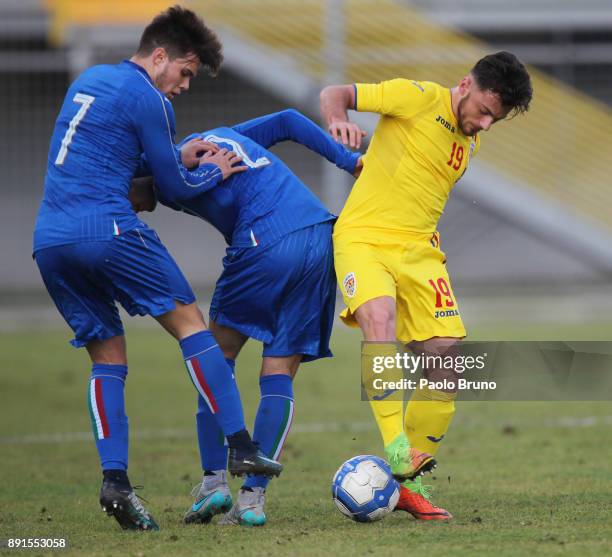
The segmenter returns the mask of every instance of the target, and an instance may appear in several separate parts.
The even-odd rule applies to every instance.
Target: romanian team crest
[[[356,278],[354,273],[350,271],[344,278],[343,283],[343,287],[346,294],[349,298],[354,297],[356,290]]]
[[[440,246],[440,237],[438,232],[436,230],[430,239],[430,244],[431,242],[432,247],[437,248],[441,247]]]

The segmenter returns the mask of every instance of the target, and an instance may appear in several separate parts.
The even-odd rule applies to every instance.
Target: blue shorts
[[[229,247],[223,261],[224,269],[217,283],[211,303],[210,318],[218,324],[229,327],[264,344],[263,356],[284,357],[299,354],[304,355],[302,362],[332,356],[329,345],[335,310],[336,287],[333,260],[332,231],[333,223],[325,222],[295,231],[271,245],[242,248]]]
[[[117,236],[108,241],[96,241],[56,246],[40,250],[35,253],[35,259],[46,287],[57,308],[75,333],[75,338],[70,342],[76,347],[81,347],[93,340],[101,340],[124,334],[123,328],[115,301],[119,302],[130,315],[161,315],[175,308],[175,299],[186,304],[196,301],[194,295],[186,279],[160,240],[155,231],[147,227],[137,228]]]

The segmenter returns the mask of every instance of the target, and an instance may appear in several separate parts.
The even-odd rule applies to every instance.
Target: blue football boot
[[[265,489],[260,487],[239,489],[237,500],[229,512],[220,519],[219,524],[228,525],[255,526],[263,526],[266,522],[266,516],[264,512],[265,496]]]
[[[227,472],[224,470],[220,470],[211,475],[204,475],[202,483],[194,488],[192,495],[196,498],[193,504],[184,516],[184,523],[188,524],[193,523],[208,524],[215,515],[228,512],[232,506],[232,499],[230,490],[227,481]]]

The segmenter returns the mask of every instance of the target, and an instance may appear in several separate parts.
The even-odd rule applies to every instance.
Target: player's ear
[[[158,47],[153,50],[152,55],[152,60],[155,65],[160,65],[165,63],[168,58],[168,54],[164,47]]]
[[[458,88],[459,86],[459,91],[462,97],[468,94],[469,93],[473,82],[473,78],[471,74],[467,74],[467,75],[463,77],[459,83]]]

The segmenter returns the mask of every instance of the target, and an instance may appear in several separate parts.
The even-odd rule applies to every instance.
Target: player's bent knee
[[[461,339],[454,337],[434,337],[421,342],[422,351],[426,353],[441,355],[448,353],[452,354]]]
[[[301,354],[284,357],[277,357],[265,356],[262,361],[262,366],[260,374],[261,377],[272,375],[287,375],[294,378],[297,373],[303,357]]]
[[[187,337],[207,329],[205,321],[201,311],[195,302],[188,304],[176,301],[176,308],[156,318],[163,328],[179,341]]]
[[[223,353],[225,358],[235,360],[248,339],[248,337],[232,328],[217,324],[214,320],[210,320],[210,329],[218,343],[220,348]]]
[[[396,316],[394,308],[384,307],[368,308],[362,312],[358,309],[356,313],[357,321],[363,332],[366,340],[394,340],[396,335]]]
[[[117,365],[127,365],[127,356],[125,338],[124,336],[115,336],[108,339],[98,340],[94,340],[85,345],[91,360],[94,364]]]
[[[241,350],[241,346],[233,345],[221,344],[219,341],[219,346],[225,358],[231,360],[236,360]],[[214,336],[214,331],[213,334]],[[216,339],[216,334],[215,337]]]
[[[422,352],[428,355],[440,356],[447,357],[445,356],[455,357],[457,354],[457,345],[461,339],[453,337],[435,337],[415,344],[419,344],[418,352]],[[428,369],[424,369],[424,374],[428,380],[437,383],[455,385],[459,376],[453,366],[452,368],[442,367],[435,367]],[[456,392],[456,387],[441,390],[451,392]]]

